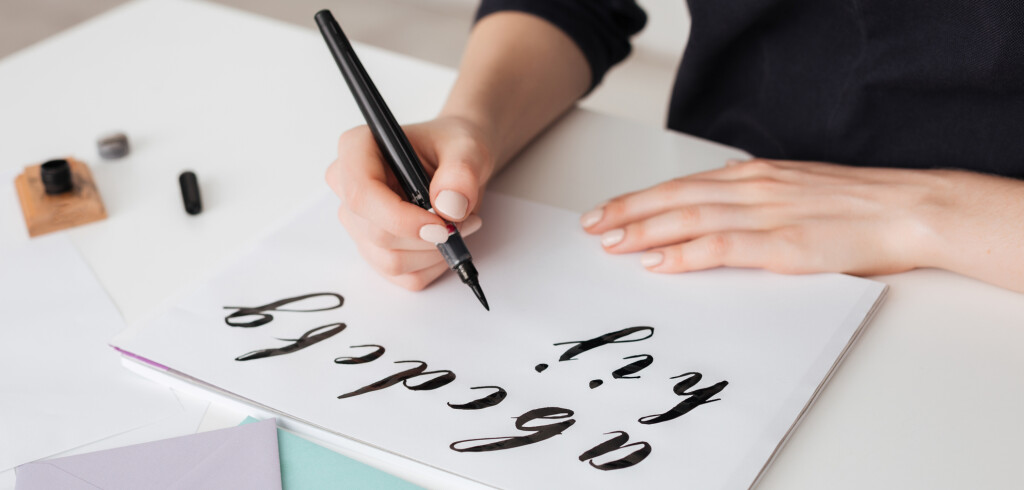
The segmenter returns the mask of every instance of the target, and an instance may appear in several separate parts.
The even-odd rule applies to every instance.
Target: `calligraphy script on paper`
[[[449,449],[463,453],[500,451],[536,444],[566,432],[576,423],[575,411],[560,407],[542,407],[530,410],[515,418],[514,427],[522,434],[462,440],[451,443]],[[269,324],[275,319],[273,313],[299,313],[329,311],[343,307],[344,298],[338,293],[322,292],[291,297],[252,307],[229,306],[224,309],[235,310],[224,318],[230,327],[253,328]],[[428,391],[443,388],[456,380],[456,373],[446,369],[429,369],[428,363],[420,360],[393,361],[402,370],[337,397],[343,399],[366,395],[398,385],[412,391]],[[577,459],[599,470],[617,470],[631,467],[643,461],[652,451],[652,445],[645,441],[629,442],[630,435],[624,430],[613,430],[603,434],[613,436],[582,452]],[[676,405],[663,412],[638,417],[637,423],[647,425],[669,422],[688,413],[699,406],[722,400],[716,397],[728,384],[728,380],[697,388],[702,379],[702,373],[691,371],[669,378],[678,380],[672,388],[674,393],[682,398]],[[336,336],[347,328],[345,323],[338,322],[314,327],[295,339],[276,339],[290,344],[252,351],[238,356],[234,360],[242,362],[292,354]],[[570,346],[559,357],[557,362],[573,361],[583,354],[606,345],[640,342],[652,338],[655,328],[648,326],[633,326],[585,340],[557,343],[553,346]],[[493,386],[472,386],[469,390],[489,390],[486,395],[461,403],[446,403],[451,408],[457,410],[481,410],[499,405],[510,395],[504,388]],[[642,371],[653,364],[655,360],[651,354],[636,353],[622,359],[632,361],[611,372],[612,380],[640,380]],[[375,344],[349,346],[360,351],[361,355],[338,356],[333,362],[340,365],[354,365],[373,362],[385,355],[386,347]],[[622,455],[614,460],[598,463],[593,460],[606,455]],[[594,379],[588,382],[592,390],[604,385],[603,379]],[[538,373],[544,373],[550,366],[542,363],[532,368]]]

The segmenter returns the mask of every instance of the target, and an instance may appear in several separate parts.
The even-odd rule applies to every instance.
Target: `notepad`
[[[855,341],[886,291],[882,283],[836,274],[785,276],[754,270],[724,269],[680,275],[649,274],[634,256],[611,256],[579,228],[575,213],[493,193],[482,203],[483,230],[467,239],[492,308],[487,313],[456,277],[445,277],[423,292],[396,289],[367,266],[336,219],[337,199],[325,194],[159,318],[123,333],[113,344],[157,372],[274,413],[289,422],[401,460],[409,471],[440,472],[455,481],[505,488],[747,488],[755,483]]]

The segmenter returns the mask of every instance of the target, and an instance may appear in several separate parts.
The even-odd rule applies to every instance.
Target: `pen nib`
[[[468,259],[456,265],[453,269],[459,276],[462,282],[471,288],[473,292],[487,311],[490,311],[489,306],[487,301],[477,279],[478,274],[476,269]]]
[[[470,286],[472,290],[483,306],[489,312],[489,305],[479,284],[471,284]]]

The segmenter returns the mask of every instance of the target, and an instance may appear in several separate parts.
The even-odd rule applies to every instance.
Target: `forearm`
[[[564,112],[586,91],[590,83],[590,69],[582,52],[566,34],[548,22],[532,15],[515,12],[501,12],[482,18],[471,33],[461,65],[459,75],[441,115],[465,118],[481,128],[486,138],[496,165],[499,169],[527,143]]]
[[[941,172],[945,179],[949,199],[954,200],[956,213],[942,212],[950,206],[938,206],[928,219],[934,232],[935,266],[950,270],[1019,292],[1024,292],[1024,181],[958,171]]]

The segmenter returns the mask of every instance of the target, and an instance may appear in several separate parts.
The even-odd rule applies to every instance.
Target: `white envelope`
[[[276,425],[272,419],[267,421],[175,438],[74,456],[30,463],[18,467],[16,490],[94,490],[139,489],[158,490],[187,489],[191,490],[224,489],[281,490],[281,482]]]

